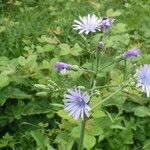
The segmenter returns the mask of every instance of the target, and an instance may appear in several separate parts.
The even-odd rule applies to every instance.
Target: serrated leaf
[[[30,99],[31,97],[31,95],[29,95],[19,89],[18,89],[14,87],[7,87],[0,90],[1,95],[0,93],[0,105],[3,105],[8,98],[23,99]]]
[[[112,32],[113,34],[124,33],[126,30],[126,25],[123,23],[118,23],[118,25],[117,23],[115,27],[114,25]]]
[[[42,53],[49,52],[55,49],[55,46],[53,45],[47,45],[49,44],[42,46],[44,47],[40,46],[36,46],[37,51],[38,53]]]
[[[43,135],[40,131],[36,130],[37,131],[32,131],[30,132],[32,137],[33,137],[37,144],[37,147],[41,149],[42,150],[46,150],[44,149],[50,150],[54,150],[54,149],[50,144],[49,138],[45,135]]]
[[[12,147],[10,148],[14,149],[15,141],[14,137],[10,135],[8,134],[10,133],[6,133],[3,137],[4,138],[0,139],[0,148],[3,148],[1,149],[8,147]]]
[[[145,106],[140,106],[134,109],[134,114],[139,117],[143,117],[150,116],[150,110]]]
[[[48,100],[43,100],[45,101],[32,101],[27,104],[24,108],[23,111],[23,115],[27,116],[25,115],[43,114],[46,114],[50,112],[51,112],[51,111]]]
[[[73,48],[72,48],[70,53],[74,56],[79,56],[83,49],[80,47],[78,43],[76,43]]]
[[[70,46],[67,44],[60,44],[59,46],[61,50],[60,53],[60,55],[66,55],[70,54]]]

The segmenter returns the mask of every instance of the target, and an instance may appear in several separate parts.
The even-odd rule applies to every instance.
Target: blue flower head
[[[102,20],[103,19],[98,18],[96,15],[92,14],[93,15],[89,14],[87,15],[89,16],[85,16],[83,17],[79,16],[80,20],[78,21],[79,20],[74,20],[73,30],[74,28],[74,30],[78,30],[80,35],[82,33],[86,32],[84,33],[87,34],[91,32],[96,32],[96,30],[100,28],[100,24]]]
[[[61,74],[63,74],[67,71],[65,70],[68,70],[72,67],[70,66],[72,65],[61,62],[56,62],[54,65],[55,68],[59,71],[60,71]]]
[[[112,25],[115,19],[111,18],[106,18],[108,19],[104,19],[101,23],[101,25],[100,25],[104,33],[108,33],[109,29]]]
[[[138,69],[136,74],[136,78],[138,82],[137,86],[141,88],[145,93],[146,91],[147,97],[150,97],[150,64],[145,64],[143,65]]]
[[[136,48],[132,48],[132,49],[127,50],[129,51],[124,52],[123,57],[126,58],[131,58],[138,57],[140,54],[140,49]]]
[[[87,93],[82,91],[78,88],[73,88],[75,89],[68,89],[64,96],[64,106],[65,111],[69,112],[69,115],[73,117],[76,121],[77,120],[81,118],[83,120],[85,116],[89,117],[89,114],[90,108],[88,104],[89,100],[89,95]]]

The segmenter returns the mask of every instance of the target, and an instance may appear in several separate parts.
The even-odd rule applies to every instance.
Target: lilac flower
[[[97,28],[98,29],[99,29],[101,21],[103,20],[99,18],[93,14],[93,15],[88,14],[88,16],[84,16],[84,17],[79,16],[80,20],[81,21],[75,20],[74,19],[74,23],[73,27],[75,27],[72,29],[77,30],[79,30],[79,34],[86,32],[84,33],[87,34],[90,32],[95,32]]]
[[[132,49],[127,50],[129,51],[124,52],[123,57],[125,58],[129,58],[138,57],[140,54],[140,49],[136,48],[132,48]]]
[[[112,25],[112,23],[113,23],[115,19],[111,18],[107,18],[107,19],[102,20],[101,25],[100,25],[103,30],[104,33],[108,33],[109,29]]]
[[[65,70],[68,70],[72,67],[70,66],[72,65],[61,62],[56,62],[54,65],[55,68],[59,71],[60,71],[61,74],[63,74],[67,71]]]
[[[65,110],[70,113],[68,114],[73,117],[76,120],[80,119],[81,117],[83,121],[84,117],[85,116],[89,117],[89,115],[90,107],[88,106],[89,98],[89,94],[88,96],[87,92],[82,92],[79,88],[75,88],[73,89],[68,89],[64,96],[64,100]]]
[[[138,81],[137,87],[141,87],[142,90],[147,93],[147,97],[150,97],[150,64],[144,64],[144,65],[140,67],[137,71],[136,76],[136,78]]]

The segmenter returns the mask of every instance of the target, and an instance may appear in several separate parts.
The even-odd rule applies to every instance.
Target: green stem
[[[99,63],[100,59],[99,61],[100,57],[99,55],[100,55],[98,47],[97,49],[97,53],[96,56],[97,54],[96,58],[97,56],[96,69],[96,79],[97,77],[99,65]]]
[[[98,89],[111,87],[117,87],[119,85],[105,85],[103,86],[97,86],[93,89]]]
[[[120,91],[121,91],[123,87],[120,88],[110,95],[101,101],[90,110],[92,111],[96,108],[103,103],[116,94]]]
[[[81,123],[81,127],[80,138],[79,146],[78,150],[82,150],[83,143],[85,130],[86,117],[84,115],[84,118]]]
[[[85,68],[80,68],[79,70],[87,72],[94,74],[95,74],[95,72],[91,70],[83,69]]]
[[[124,63],[125,66],[124,71],[124,81],[126,78],[126,69],[127,63],[125,58]]]
[[[99,72],[100,71],[114,64],[114,62],[112,62],[107,65],[101,68],[100,68]]]

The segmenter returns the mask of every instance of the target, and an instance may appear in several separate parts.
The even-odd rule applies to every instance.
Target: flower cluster
[[[91,110],[88,103],[90,98],[87,92],[83,92],[80,88],[75,87],[75,88],[67,90],[64,95],[64,108],[69,114],[71,116],[76,120],[80,119],[81,117],[82,121],[85,117],[89,117],[90,110]],[[81,20],[74,20],[73,29],[79,31],[79,34],[86,33],[84,34],[88,34],[91,32],[96,32],[96,30],[102,30],[103,32],[103,34],[107,34],[115,19],[114,18],[110,18],[102,19],[93,14],[88,14],[88,16],[84,16],[84,17],[79,16],[79,19]],[[138,82],[137,87],[140,87],[147,95],[147,97],[150,97],[150,64],[145,64],[138,69],[136,73],[136,78]],[[56,62],[54,66],[61,74],[63,74],[68,70],[72,70],[76,71],[79,69],[78,66],[72,66],[72,65],[61,62]],[[126,51],[120,56],[119,55],[119,59],[122,59],[124,57],[125,59],[130,58],[134,58],[139,56],[140,54],[140,49],[138,48],[133,48]],[[101,40],[98,44],[98,48],[101,49],[105,48],[104,47],[104,44]]]

